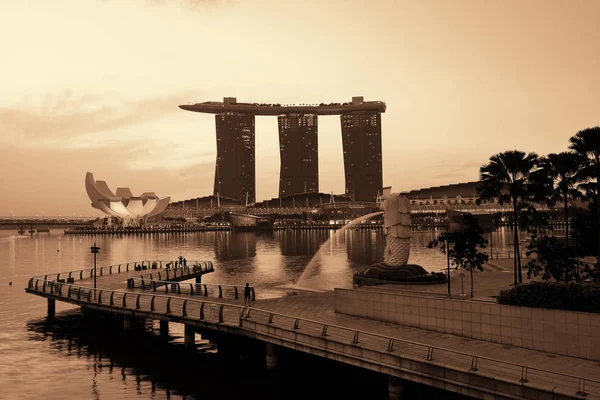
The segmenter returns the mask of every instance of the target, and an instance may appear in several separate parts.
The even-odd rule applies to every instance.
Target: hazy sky
[[[189,0],[0,0],[0,215],[71,214],[98,215],[90,206],[83,184],[87,170],[112,187],[129,186],[136,195],[148,190],[178,200],[212,194],[216,148],[213,116],[179,110],[178,104],[221,100],[223,96],[238,97],[238,101],[292,103],[346,102],[354,95],[387,102],[387,112],[382,116],[384,183],[399,191],[478,179],[478,168],[494,153],[510,149],[547,153],[565,150],[570,136],[582,129],[600,124],[600,1],[594,0],[284,0],[193,1]],[[279,165],[276,117],[256,117],[257,199],[277,197]],[[339,117],[319,117],[320,191],[344,192],[343,165]]]

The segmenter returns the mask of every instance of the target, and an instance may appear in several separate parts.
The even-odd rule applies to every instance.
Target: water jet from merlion
[[[321,281],[316,281],[318,261],[322,253],[328,246],[332,239],[336,239],[353,226],[364,221],[382,214],[384,215],[384,231],[386,242],[383,262],[375,264],[362,273],[353,274],[353,283],[357,285],[367,285],[393,283],[441,283],[445,281],[445,274],[429,273],[422,266],[415,264],[409,264],[411,231],[410,203],[407,198],[396,193],[391,193],[391,188],[386,188],[383,195],[378,199],[383,200],[380,207],[383,211],[375,212],[356,218],[339,230],[322,245],[313,257],[295,284],[286,288],[310,291],[321,291],[334,289],[318,287]],[[343,285],[344,281],[338,284]]]

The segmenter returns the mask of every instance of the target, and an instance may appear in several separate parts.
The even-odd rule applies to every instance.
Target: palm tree
[[[590,198],[594,195],[599,217],[600,215],[600,126],[580,130],[576,135],[570,138],[570,148],[582,157],[583,161],[578,176],[579,179],[588,181],[595,180],[595,184],[589,182],[585,185]],[[600,263],[600,217],[597,225],[598,235],[598,250],[597,259]]]
[[[579,180],[578,174],[581,162],[581,155],[571,152],[562,152],[560,153],[552,153],[540,159],[540,165],[543,171],[553,182],[553,194],[548,198],[552,204],[562,201],[565,209],[565,224],[566,247],[568,247],[569,234],[568,205],[569,199],[575,199],[580,198],[582,194],[577,188],[577,184]]]
[[[482,185],[477,188],[478,197],[477,201],[478,205],[487,200],[496,200],[501,204],[511,202],[513,209],[514,251],[514,284],[522,283],[522,273],[519,249],[518,226],[520,209],[526,206],[531,201],[530,182],[532,174],[536,169],[538,162],[538,155],[534,152],[527,154],[521,151],[514,150],[497,154],[490,157],[489,163],[480,167],[480,178]]]
[[[576,186],[579,181],[578,173],[580,169],[581,161],[581,155],[571,152],[562,152],[560,153],[552,153],[540,159],[541,173],[549,180],[552,190],[546,198],[546,202],[552,205],[562,201],[564,206],[565,230],[565,260],[569,259],[569,199],[574,199],[581,198],[582,195]],[[568,281],[569,271],[564,270],[565,281]],[[566,267],[569,262],[565,262]]]

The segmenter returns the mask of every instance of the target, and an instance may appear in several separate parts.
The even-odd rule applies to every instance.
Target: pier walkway
[[[52,315],[56,299],[86,308],[125,315],[125,325],[133,318],[148,318],[185,324],[186,342],[193,341],[195,329],[216,331],[228,334],[250,337],[267,343],[267,364],[275,365],[280,346],[321,356],[387,374],[390,378],[390,393],[395,392],[399,383],[398,379],[412,381],[479,398],[504,399],[600,399],[600,364],[596,361],[565,356],[395,324],[335,313],[332,293],[302,293],[281,298],[257,300],[251,308],[243,306],[241,299],[230,296],[218,297],[194,290],[196,286],[192,284],[188,293],[186,284],[175,285],[171,279],[191,279],[196,275],[208,272],[208,263],[204,270],[182,269],[178,277],[171,271],[161,289],[153,290],[160,271],[163,280],[166,269],[115,272],[114,265],[111,272],[97,277],[97,290],[90,285],[92,278],[88,273],[70,273],[78,282],[61,282],[69,273],[30,278],[26,292],[48,298],[48,311]],[[152,289],[141,289],[138,285],[143,279]],[[127,280],[136,278],[134,287],[127,288]]]

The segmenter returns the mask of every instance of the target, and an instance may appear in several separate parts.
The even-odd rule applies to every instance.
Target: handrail
[[[549,370],[473,354],[460,351],[414,341],[328,323],[307,318],[299,317],[267,310],[239,305],[205,300],[198,300],[172,296],[142,293],[137,293],[135,309],[141,309],[139,300],[142,296],[167,300],[167,314],[172,312],[170,305],[172,298],[183,302],[181,314],[190,319],[188,303],[200,304],[199,318],[204,321],[204,303],[219,306],[218,317],[219,324],[224,322],[224,308],[241,309],[238,322],[240,327],[243,327],[243,321],[250,319],[251,313],[263,313],[269,316],[267,322],[253,322],[264,325],[271,325],[275,316],[292,319],[294,330],[301,329],[300,322],[314,324],[322,327],[321,336],[331,336],[327,328],[333,328],[348,332],[353,333],[352,344],[358,344],[361,335],[384,339],[388,341],[387,352],[394,352],[394,343],[402,343],[427,348],[426,361],[433,361],[434,350],[445,352],[471,358],[471,372],[478,371],[477,362],[481,360],[521,368],[521,383],[529,382],[528,373],[532,371],[536,371],[576,380],[578,384],[577,395],[585,395],[585,384],[591,382],[600,385],[600,380],[593,379]],[[38,283],[42,280],[34,277],[30,279],[30,290],[46,293],[49,286],[49,293],[59,297],[66,297],[71,298],[71,292],[76,291],[78,301],[81,301],[82,289],[89,291],[82,295],[88,299],[84,302],[92,302],[92,293],[110,293],[111,301],[114,293],[123,294],[123,307],[113,306],[120,308],[127,308],[125,300],[128,294],[135,294],[129,291],[83,287],[71,284],[59,283],[45,279],[40,291]],[[150,301],[149,312],[155,312],[154,300]],[[101,304],[101,294],[94,297],[94,302]],[[67,295],[62,294],[62,285],[68,286]],[[32,282],[37,279],[34,290]],[[60,285],[56,290],[54,285]]]
[[[146,266],[146,269],[152,269],[152,265],[156,262],[156,268],[161,269],[173,269],[173,267],[178,260],[140,260],[120,263],[107,266],[102,266],[95,268],[100,277],[106,269],[110,274],[124,272],[135,270],[135,266]],[[54,273],[48,273],[30,278],[42,278],[47,279],[52,276],[56,276],[56,280],[66,277],[69,278],[74,278],[78,277],[81,281],[84,277],[93,277],[93,268],[85,269]],[[211,261],[191,261],[186,267],[191,268],[196,265],[202,266],[204,264],[208,270],[215,270]],[[125,271],[120,270],[122,265]],[[129,269],[131,264],[133,269]]]
[[[140,288],[144,290],[151,290],[156,292],[159,287],[167,287],[169,285],[177,285],[178,294],[187,287],[189,294],[193,295],[196,293],[202,293],[202,287],[204,287],[204,295],[207,296],[208,292],[207,287],[218,288],[219,292],[219,298],[223,298],[223,288],[233,289],[234,293],[234,298],[238,299],[239,295],[246,287],[242,285],[218,284],[214,283],[196,283],[182,284],[179,282],[167,281],[151,279],[147,280],[142,278],[129,278],[134,283],[131,288]],[[256,300],[255,288],[253,286],[249,286],[251,291],[252,301]],[[166,288],[166,292],[168,293],[170,289]],[[137,282],[137,287],[135,284]]]
[[[524,369],[524,378],[523,382],[527,382],[527,370],[531,370],[535,371],[548,373],[570,378],[577,379],[600,384],[600,380],[591,379],[569,374],[552,371],[541,368],[527,366],[520,364],[500,360],[484,356],[481,356],[441,347],[417,342],[405,339],[401,339],[385,335],[342,326],[290,315],[266,310],[253,307],[248,307],[245,318],[249,318],[251,311],[262,312],[269,315],[268,324],[272,324],[275,315],[294,320],[294,329],[299,329],[298,321],[303,321],[323,326],[322,336],[326,336],[327,328],[331,327],[346,331],[354,332],[354,336],[353,343],[359,343],[358,338],[360,334],[377,337],[391,341],[388,347],[388,351],[393,351],[393,342],[397,342],[419,346],[429,348],[427,360],[433,360],[433,350],[443,351],[473,358],[472,367],[472,371],[477,370],[476,365],[477,360],[484,360],[518,367]]]
[[[140,292],[133,292],[125,290],[115,289],[95,288],[45,280],[41,290],[33,289],[39,292],[54,294],[63,297],[70,298],[70,293],[75,290],[79,293],[82,289],[88,291],[87,294],[78,293],[78,298],[87,295],[88,298],[91,298],[94,292],[102,294],[115,293],[126,295],[135,295],[138,299],[141,297],[147,297],[165,299],[168,301],[175,299],[202,304],[209,304],[239,309],[243,309],[247,308],[246,306],[228,303],[224,303],[208,300],[199,300],[184,298],[176,296],[171,296],[156,294],[152,294]],[[62,286],[68,286],[67,295],[62,295]],[[101,301],[98,303],[98,295],[96,301],[98,304],[103,304]],[[114,306],[120,308],[130,308],[126,306],[120,307]],[[60,287],[54,290],[54,286],[58,286]],[[48,291],[45,287],[49,287]],[[139,300],[135,302],[139,304]],[[89,300],[85,302],[92,302]],[[36,279],[35,277],[30,279]]]

